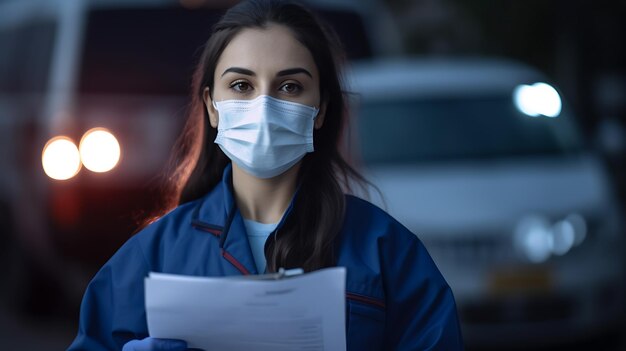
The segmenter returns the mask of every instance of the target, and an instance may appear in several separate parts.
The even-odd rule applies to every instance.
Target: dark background
[[[560,89],[565,99],[574,109],[590,147],[600,153],[610,170],[622,203],[626,202],[626,155],[625,151],[626,99],[626,1],[507,0],[503,1],[475,0],[384,0],[402,36],[406,56],[458,57],[463,56],[494,56],[522,61],[543,71]],[[68,233],[86,224],[79,224],[55,240],[63,262],[59,267],[42,265],[46,260],[35,257],[38,251],[24,248],[15,237],[17,232],[12,204],[1,203],[0,258],[10,277],[2,289],[0,309],[0,349],[62,349],[70,343],[76,332],[80,296],[89,278],[96,270],[134,230],[144,210],[152,208],[158,182],[151,181],[148,186],[128,188],[122,187],[90,192],[88,197],[73,192],[65,185],[53,184],[52,192],[64,192],[63,203],[34,204],[46,208],[57,208],[61,217],[78,213],[76,208],[88,209],[90,204],[106,202],[122,193],[139,200],[122,209],[129,215],[120,220],[120,212],[110,208],[110,212],[99,212],[99,216],[110,216],[111,230],[122,230],[116,238],[100,241],[90,238],[75,240]],[[615,350],[626,349],[621,334],[626,332],[626,326],[582,343],[562,345],[563,349],[580,348]],[[41,148],[34,132],[28,129],[19,135],[16,149]],[[368,45],[347,43],[352,58],[368,56]],[[92,87],[93,81],[106,81],[106,77],[79,82],[81,90],[114,89],[116,85]],[[175,44],[186,49],[168,53],[193,52],[199,38]],[[115,24],[100,34],[115,42],[123,33],[115,31]],[[183,87],[187,85],[189,76],[181,77],[178,71],[172,79]],[[41,226],[59,229],[59,225],[33,216],[32,221],[42,221]],[[133,54],[142,52],[140,44],[121,53],[132,58]],[[344,37],[355,38],[354,28],[343,26]],[[39,171],[35,163],[24,159],[25,167]],[[181,72],[191,72],[194,56],[187,58],[189,65]],[[99,66],[87,66],[83,69],[97,74]],[[84,278],[67,280],[61,276],[75,274]],[[99,58],[105,51],[89,53]],[[176,43],[178,38],[164,38]],[[99,28],[108,28],[103,22]]]

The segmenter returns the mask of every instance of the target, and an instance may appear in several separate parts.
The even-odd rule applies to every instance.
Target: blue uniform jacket
[[[346,296],[346,332],[348,350],[459,350],[463,348],[455,303],[452,292],[424,247],[415,235],[381,209],[356,197],[346,195],[346,209],[344,222],[340,233],[337,266],[347,267]],[[200,276],[225,276],[257,273],[241,215],[235,205],[232,191],[231,170],[229,165],[225,170],[222,182],[204,197],[178,207],[129,239],[100,270],[87,287],[81,306],[78,335],[68,350],[120,350],[125,343],[132,339],[140,339],[148,336],[144,299],[144,278],[151,271]]]

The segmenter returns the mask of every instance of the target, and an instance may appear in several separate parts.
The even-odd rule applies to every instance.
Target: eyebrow
[[[244,75],[255,76],[256,74],[252,71],[248,69],[237,67],[230,67],[223,72],[221,76],[223,77],[225,74],[230,72],[244,74]]]
[[[281,76],[291,75],[301,73],[303,73],[312,78],[312,76],[310,72],[303,68],[292,68],[284,70],[278,72],[277,75],[278,76],[280,77]]]
[[[296,68],[292,68],[283,70],[278,72],[277,75],[278,77],[296,74],[302,73],[312,78],[311,73],[307,70],[303,68],[298,67]],[[233,73],[237,73],[252,76],[256,76],[255,72],[251,70],[239,67],[230,67],[223,72],[221,76],[223,77],[226,73],[232,72]]]

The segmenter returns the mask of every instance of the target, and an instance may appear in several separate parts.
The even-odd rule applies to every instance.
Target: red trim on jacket
[[[357,294],[348,292],[346,292],[346,297],[353,300],[364,303],[376,306],[384,309],[386,306],[384,302],[380,300],[369,297],[362,295]]]
[[[217,237],[220,237],[222,230],[215,228],[209,227],[200,223],[194,222],[192,222],[192,226],[197,229],[207,232]]]
[[[222,256],[237,268],[242,274],[246,275],[250,275],[250,272],[235,258],[222,248]]]

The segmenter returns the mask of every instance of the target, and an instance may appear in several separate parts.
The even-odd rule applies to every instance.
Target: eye
[[[298,93],[302,90],[302,86],[299,85],[295,83],[286,83],[280,87],[280,90],[288,94],[293,95]]]
[[[248,83],[244,81],[236,81],[232,83],[231,82],[230,89],[234,90],[239,93],[243,93],[247,92],[252,89],[249,83]]]

